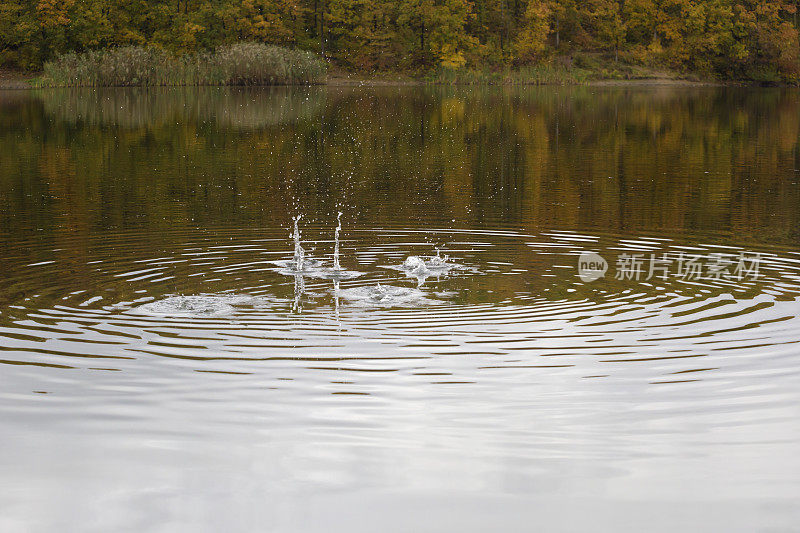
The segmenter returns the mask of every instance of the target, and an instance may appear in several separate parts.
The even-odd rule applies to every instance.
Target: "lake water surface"
[[[800,92],[787,90],[657,86],[501,89],[356,88],[100,90],[0,92],[0,524],[1,531],[461,531],[797,531],[800,513]],[[341,264],[353,277],[292,271],[292,218],[298,216],[307,261],[331,265],[338,210],[342,213]],[[605,277],[585,282],[579,275],[579,256],[596,253],[609,263]],[[407,256],[437,256],[454,268],[402,270]],[[685,276],[689,258],[701,267],[697,276]]]

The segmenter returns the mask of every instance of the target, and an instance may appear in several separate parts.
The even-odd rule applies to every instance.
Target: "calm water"
[[[643,530],[792,531],[800,524],[800,95],[797,91],[639,87],[464,90],[407,88],[220,89],[0,92],[0,527],[1,531],[476,531]],[[292,272],[279,264],[292,258],[291,219],[298,214],[306,258],[331,262],[337,211],[342,211],[341,264],[361,276],[336,281]],[[458,268],[421,273],[398,269],[409,255],[435,256],[437,247]],[[605,278],[586,283],[578,276],[578,257],[596,252],[610,263]],[[724,264],[732,275],[740,257],[758,265],[758,276],[710,276],[710,264]],[[643,276],[623,280],[622,254],[642,254]],[[702,277],[680,277],[680,257],[699,257]],[[651,254],[670,261],[648,281]]]

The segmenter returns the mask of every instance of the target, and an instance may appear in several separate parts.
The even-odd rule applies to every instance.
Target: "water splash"
[[[341,220],[342,212],[338,210],[337,221],[337,226],[335,230],[335,243],[333,259],[334,264],[333,268],[335,272],[339,272],[341,269],[339,259],[339,248],[340,246],[339,241],[339,237],[341,229]]]
[[[314,273],[315,277],[338,280],[342,280],[355,278],[361,276],[361,272],[345,270],[341,269],[340,258],[340,235],[342,226],[341,222],[342,212],[338,210],[337,217],[337,226],[335,230],[335,234],[333,258],[333,267],[330,269],[321,269]]]
[[[420,256],[412,255],[407,257],[402,265],[389,266],[384,268],[402,271],[409,277],[416,278],[418,287],[422,285],[427,279],[434,276],[440,278],[447,275],[452,271],[475,271],[474,269],[458,263],[451,262],[448,255],[443,255],[440,249],[436,248],[436,256]]]
[[[294,255],[292,259],[274,261],[270,262],[277,266],[276,270],[282,274],[292,276],[300,274],[311,278],[324,279],[349,279],[361,276],[362,272],[343,270],[340,264],[340,248],[339,237],[341,230],[341,217],[343,213],[339,211],[337,219],[338,224],[335,231],[335,246],[332,267],[326,266],[324,261],[306,256],[306,252],[303,248],[301,242],[302,235],[298,227],[302,214],[293,218],[294,224],[293,231],[289,234],[294,243]]]
[[[428,270],[423,259],[418,256],[408,256],[401,267],[408,272],[423,272]]]
[[[458,266],[453,263],[448,263],[449,257],[448,255],[441,256],[441,248],[436,247],[436,256],[430,257],[428,261],[426,266],[430,269],[441,269],[443,268],[448,269]]]
[[[302,218],[302,215],[298,215],[293,218],[294,226],[292,236],[294,243],[294,269],[299,272],[303,270],[304,264],[305,251],[301,245],[301,235],[298,224],[300,219]]]

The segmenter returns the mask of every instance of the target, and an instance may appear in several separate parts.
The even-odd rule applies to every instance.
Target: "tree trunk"
[[[325,54],[325,49],[324,26],[325,2],[325,0],[321,1],[320,26],[320,45],[321,55],[324,60]]]
[[[558,16],[556,16],[555,21],[555,46],[557,51],[560,45],[560,31],[559,20]]]

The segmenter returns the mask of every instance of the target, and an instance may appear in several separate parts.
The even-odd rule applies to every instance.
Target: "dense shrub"
[[[80,53],[69,53],[45,63],[42,84],[52,86],[127,86],[202,85],[258,85],[307,84],[319,82],[326,71],[324,62],[313,53],[257,43],[240,43],[221,47],[213,52],[201,52],[175,57],[165,51],[150,47],[132,46]]]

